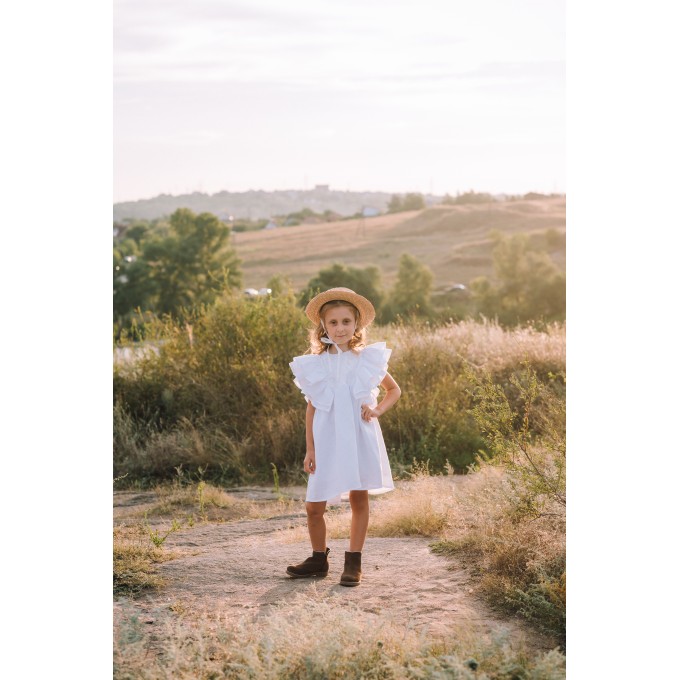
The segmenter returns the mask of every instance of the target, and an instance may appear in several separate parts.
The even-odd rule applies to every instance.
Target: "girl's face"
[[[340,306],[329,309],[324,316],[324,322],[326,331],[330,339],[339,345],[342,346],[350,341],[356,329],[356,322],[353,310],[346,306]]]

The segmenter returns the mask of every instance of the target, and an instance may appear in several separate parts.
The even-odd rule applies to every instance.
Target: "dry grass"
[[[114,528],[113,537],[113,560],[114,594],[133,594],[145,589],[157,589],[164,583],[156,571],[157,564],[179,557],[181,553],[169,551],[161,546],[157,546],[152,542],[147,527],[140,524],[129,526],[121,526]]]
[[[449,510],[447,503],[453,484],[451,477],[431,476],[424,473],[412,475],[413,482],[398,481],[395,490],[375,498],[370,496],[370,517],[368,531],[368,537],[387,537],[410,536],[440,537],[447,523]],[[325,515],[328,539],[348,539],[350,534],[351,510],[347,504],[339,507],[328,508]],[[309,540],[307,525],[278,530],[277,535],[278,540],[283,543],[296,543]]]
[[[414,536],[437,537],[441,535],[450,519],[449,515],[451,511],[450,500],[454,485],[451,477],[443,476],[429,476],[421,473],[414,475],[412,481],[403,483],[382,502],[374,505],[368,532],[368,536],[381,537]]]
[[[480,588],[490,602],[500,607],[521,613],[541,630],[555,636],[565,644],[566,581],[565,563],[566,547],[565,532],[566,526],[565,507],[553,499],[545,498],[541,513],[537,516],[525,506],[526,494],[521,481],[506,471],[487,465],[482,465],[453,496],[449,520],[440,541],[433,546],[438,552],[455,555],[469,564],[477,575]]]
[[[388,345],[395,348],[395,353],[403,348],[416,349],[423,357],[435,350],[449,353],[452,359],[463,360],[477,367],[486,369],[492,373],[500,372],[511,366],[517,366],[526,359],[533,365],[549,365],[565,367],[566,361],[566,324],[552,324],[543,331],[526,328],[505,329],[493,321],[480,321],[465,320],[434,329],[427,326],[417,330],[411,327],[385,327],[380,329],[381,337],[388,337]]]
[[[205,482],[199,482],[180,485],[175,483],[157,485],[154,490],[157,497],[156,502],[138,511],[130,513],[127,517],[149,517],[170,519],[189,522],[190,526],[196,521],[219,522],[269,518],[299,510],[299,503],[288,497],[281,495],[277,500],[263,501],[256,501],[237,498],[220,488]]]
[[[233,623],[214,616],[194,619],[173,616],[155,626],[152,635],[136,617],[123,610],[118,612],[115,621],[114,656],[114,678],[154,680],[162,678],[184,679],[207,678],[301,679],[380,678],[459,678],[463,680],[488,680],[492,678],[531,678],[535,680],[557,680],[565,677],[565,658],[556,651],[533,655],[522,649],[512,648],[505,637],[487,638],[468,625],[458,635],[436,639],[383,616],[365,612],[352,603],[319,596],[312,591],[275,608],[265,618],[246,617]]]
[[[395,283],[401,254],[406,252],[412,254],[431,268],[435,276],[435,285],[452,281],[468,284],[476,276],[492,274],[491,253],[494,244],[488,237],[490,230],[497,229],[506,234],[540,232],[552,228],[564,230],[566,223],[565,199],[556,198],[537,201],[480,205],[436,206],[428,209],[381,216],[364,220],[348,220],[320,225],[302,225],[274,230],[237,233],[234,245],[238,255],[243,261],[244,286],[262,287],[274,275],[282,275],[290,278],[294,288],[299,291],[322,268],[338,261],[354,267],[380,266],[383,276],[383,283],[387,288]],[[475,244],[476,258],[452,261],[469,242]]]
[[[541,515],[525,514],[523,481],[500,468],[482,464],[477,471],[464,477],[452,475],[429,476],[423,468],[408,482],[399,482],[397,488],[378,501],[372,501],[368,537],[422,536],[438,539],[431,545],[438,553],[456,556],[469,566],[481,592],[492,606],[521,613],[541,630],[564,644],[564,616],[566,604],[565,549],[565,509],[561,504],[546,498]],[[327,536],[332,539],[348,538],[352,512],[343,508],[327,512]],[[279,531],[278,538],[283,543],[305,542],[309,539],[306,525]]]
[[[430,461],[432,471],[443,472],[447,460],[460,472],[465,472],[474,461],[478,451],[488,447],[472,414],[474,402],[471,392],[473,385],[468,375],[487,375],[506,391],[512,407],[519,408],[517,389],[512,384],[512,377],[521,370],[524,360],[535,370],[539,379],[546,382],[564,370],[566,361],[566,325],[555,323],[542,332],[529,328],[505,329],[492,321],[476,322],[470,320],[435,328],[425,324],[407,327],[387,327],[380,330],[388,345],[394,349],[390,366],[391,373],[402,388],[402,397],[396,407],[380,422],[386,443],[390,450],[390,462],[397,471],[409,466],[412,460]]]

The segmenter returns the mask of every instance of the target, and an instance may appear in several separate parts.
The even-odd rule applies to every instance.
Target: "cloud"
[[[553,79],[564,78],[566,74],[566,65],[564,61],[558,60],[540,60],[536,61],[512,62],[499,62],[485,63],[461,76],[462,77],[477,79],[500,79],[507,80],[530,79]]]

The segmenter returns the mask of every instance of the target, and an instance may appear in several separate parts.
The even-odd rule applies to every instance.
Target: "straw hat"
[[[320,293],[310,300],[305,310],[306,315],[313,323],[318,324],[320,321],[319,311],[324,304],[331,301],[339,300],[351,303],[359,310],[360,317],[356,328],[363,328],[369,325],[375,319],[375,310],[371,302],[367,299],[348,288],[340,287],[336,287]]]

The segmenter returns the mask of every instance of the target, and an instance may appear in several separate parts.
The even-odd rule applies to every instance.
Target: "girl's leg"
[[[308,529],[312,546],[312,550],[319,552],[325,551],[326,547],[326,524],[324,516],[326,505],[326,501],[318,502],[306,502],[306,509],[308,517]]]
[[[368,491],[364,490],[351,490],[349,494],[349,498],[352,511],[349,552],[358,552],[362,551],[367,531],[369,516],[369,508]]]

